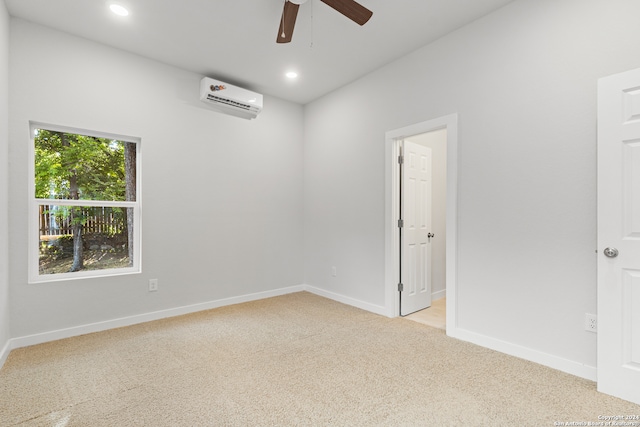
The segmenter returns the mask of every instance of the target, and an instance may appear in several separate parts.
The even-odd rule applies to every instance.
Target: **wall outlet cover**
[[[592,332],[597,332],[597,316],[595,315],[586,313],[585,316],[585,330]]]

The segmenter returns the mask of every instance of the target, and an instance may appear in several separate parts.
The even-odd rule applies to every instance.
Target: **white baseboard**
[[[386,307],[372,304],[346,296],[314,287],[309,285],[305,285],[305,290],[309,292],[335,301],[349,305],[377,314],[389,317],[388,311]]]
[[[10,338],[5,344],[0,351],[0,369],[2,368],[8,357],[10,352],[12,349],[12,341]]]
[[[446,297],[446,289],[443,289],[443,290],[435,292],[432,293],[432,301],[436,301]]]
[[[158,311],[79,326],[20,337],[14,338],[7,344],[9,350],[91,333],[162,319],[216,308],[288,294],[307,290],[305,285],[299,285],[279,289],[233,297]]]
[[[593,381],[597,381],[597,368],[532,349],[504,341],[489,337],[462,329],[447,328],[447,336],[465,341],[510,355],[558,370],[572,375]]]

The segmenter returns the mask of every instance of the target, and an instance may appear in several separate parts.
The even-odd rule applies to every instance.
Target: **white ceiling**
[[[373,11],[372,19],[361,28],[319,0],[310,0],[301,5],[292,42],[288,44],[276,44],[276,38],[284,0],[5,0],[10,15],[54,28],[265,94],[304,104],[340,87],[505,5],[514,0],[358,0],[362,5]],[[113,2],[129,8],[130,14],[126,19],[112,14],[108,7]],[[300,75],[296,82],[285,79],[284,72],[295,69]]]

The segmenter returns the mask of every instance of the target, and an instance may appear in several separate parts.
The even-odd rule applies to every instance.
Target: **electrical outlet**
[[[153,292],[158,291],[158,279],[150,279],[149,282],[149,289],[148,287],[149,292]]]
[[[337,268],[334,266],[332,266],[332,276],[335,277],[337,276]]]
[[[596,333],[597,331],[597,316],[595,315],[586,313],[585,316],[585,330]]]

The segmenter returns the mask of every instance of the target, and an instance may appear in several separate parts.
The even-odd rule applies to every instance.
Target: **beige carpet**
[[[599,415],[640,414],[640,407],[596,392],[594,383],[444,336],[444,331],[402,319],[388,319],[307,293],[298,293],[15,350],[0,373],[0,425],[5,426],[347,426],[551,426],[556,422],[597,422]]]

